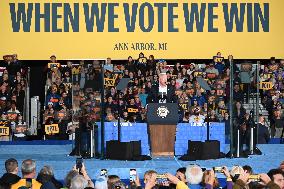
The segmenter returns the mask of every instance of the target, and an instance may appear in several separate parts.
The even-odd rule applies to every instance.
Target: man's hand
[[[167,173],[165,174],[168,180],[174,184],[177,184],[180,180],[175,176],[169,173]]]
[[[272,180],[270,178],[267,174],[263,173],[261,175],[260,173],[260,178],[262,182],[266,185]]]
[[[227,167],[225,165],[222,169],[224,175],[228,178],[232,177],[231,176],[229,171]]]
[[[82,163],[81,173],[84,175],[87,175],[87,173],[84,163]]]
[[[214,170],[210,170],[209,173],[206,183],[207,184],[211,184],[209,185],[213,186],[215,179],[215,175]]]
[[[136,186],[136,187],[141,186],[140,180],[138,174],[136,174],[136,178],[135,178],[134,182]]]
[[[245,172],[241,174],[240,175],[238,179],[242,180],[244,183],[247,183],[249,178],[249,173],[245,173]]]
[[[148,181],[147,179],[147,182],[145,184],[145,189],[152,189],[156,184],[156,174],[153,174],[151,177],[151,179],[150,177]]]
[[[186,183],[186,179],[184,174],[180,172],[177,172],[176,175],[176,177],[180,179],[182,182]]]

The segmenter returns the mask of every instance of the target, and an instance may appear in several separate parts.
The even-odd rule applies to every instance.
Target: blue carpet
[[[158,158],[148,161],[128,161],[106,160],[90,159],[84,160],[89,174],[94,180],[99,174],[101,169],[106,168],[109,174],[114,174],[118,175],[123,179],[129,179],[129,168],[136,168],[139,175],[142,178],[145,171],[150,169],[154,169],[159,173],[165,173],[167,172],[174,173],[179,167],[186,166],[191,163],[196,163],[203,167],[209,169],[214,166],[226,166],[231,167],[234,165],[249,165],[253,167],[255,173],[267,172],[271,169],[279,166],[280,162],[284,160],[284,145],[278,144],[271,144],[267,145],[258,145],[259,149],[264,153],[260,156],[251,156],[248,158],[220,159],[214,160],[200,160],[192,162],[186,162],[180,161],[174,158]],[[33,145],[29,144],[23,145],[4,145],[1,141],[0,148],[0,174],[4,174],[4,164],[5,160],[12,157],[15,158],[20,162],[25,159],[31,158],[37,161],[37,170],[38,172],[43,165],[51,165],[54,169],[56,178],[63,180],[68,171],[71,170],[77,158],[68,156],[72,148],[72,144],[52,145],[45,145],[41,144]],[[218,175],[219,179],[223,177],[222,175]]]

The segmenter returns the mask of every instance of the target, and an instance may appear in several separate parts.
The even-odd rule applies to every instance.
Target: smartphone
[[[156,178],[157,183],[160,185],[164,185],[169,182],[165,174],[158,174]]]
[[[217,173],[223,173],[223,167],[213,167],[214,172]]]
[[[260,182],[261,180],[260,179],[260,175],[253,175],[253,174],[249,176],[249,181],[252,182]]]
[[[136,169],[130,169],[130,182],[134,182],[136,179],[137,173]]]
[[[76,169],[77,169],[81,170],[82,168],[83,158],[77,158],[76,161]]]
[[[100,176],[105,176],[106,178],[108,174],[107,169],[101,169]]]

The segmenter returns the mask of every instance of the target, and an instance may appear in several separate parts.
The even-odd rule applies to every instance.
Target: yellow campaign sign
[[[128,112],[131,113],[137,113],[138,111],[138,109],[134,108],[128,108]]]
[[[10,135],[9,131],[9,127],[4,126],[0,126],[0,136],[9,136]]]
[[[115,0],[102,1],[82,0],[64,0],[60,1],[40,0],[0,0],[1,23],[0,32],[1,39],[0,56],[17,53],[22,60],[47,60],[51,55],[55,54],[59,60],[66,59],[99,59],[109,57],[113,59],[125,59],[129,56],[136,57],[141,51],[148,57],[151,53],[158,59],[185,59],[189,58],[204,59],[210,59],[220,51],[225,58],[231,54],[237,59],[254,59],[275,57],[284,59],[284,51],[283,47],[284,41],[283,35],[284,31],[283,23],[284,13],[283,9],[284,5],[284,0],[214,0],[195,1],[181,0],[167,0],[147,1],[127,0],[123,1]]]
[[[188,110],[188,104],[186,103],[179,103],[179,106],[184,110]]]
[[[224,59],[224,57],[222,57],[214,56],[213,59],[215,63],[221,63]]]
[[[260,89],[265,90],[269,90],[273,88],[273,83],[271,82],[260,82]]]
[[[59,132],[59,128],[58,124],[52,124],[50,125],[45,125],[45,132],[47,135],[54,134],[58,134]]]
[[[106,87],[111,87],[115,85],[115,79],[105,78],[104,81]]]
[[[60,67],[60,63],[48,63],[48,68],[59,68]]]

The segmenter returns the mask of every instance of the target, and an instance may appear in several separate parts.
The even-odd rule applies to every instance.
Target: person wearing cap
[[[50,58],[50,62],[53,63],[57,63],[56,56],[55,55],[51,55]]]

